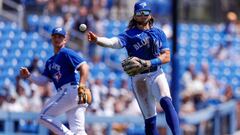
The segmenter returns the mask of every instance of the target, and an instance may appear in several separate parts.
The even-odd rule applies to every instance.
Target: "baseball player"
[[[154,18],[151,15],[151,10],[148,3],[144,1],[139,2],[135,3],[134,10],[134,14],[128,25],[128,29],[124,32],[115,37],[109,38],[96,36],[92,31],[88,32],[88,40],[97,44],[103,47],[113,48],[116,49],[124,48],[128,51],[129,58],[123,61],[122,64],[123,68],[130,77],[131,75],[131,81],[134,95],[137,100],[145,121],[145,133],[148,135],[158,135],[156,124],[156,100],[159,102],[165,113],[167,123],[171,130],[174,135],[179,135],[180,133],[179,121],[178,116],[172,103],[172,100],[170,94],[169,86],[162,68],[162,65],[170,61],[170,50],[167,43],[167,39],[165,33],[161,30],[153,27]]]
[[[89,97],[91,94],[89,89],[87,89],[86,84],[89,72],[89,68],[85,60],[72,50],[64,47],[67,41],[66,33],[63,28],[57,27],[52,30],[51,38],[54,51],[54,55],[47,60],[42,76],[35,76],[30,73],[27,68],[24,67],[20,69],[20,77],[26,78],[35,83],[39,85],[45,85],[49,81],[53,82],[57,90],[57,94],[50,98],[50,100],[44,105],[39,118],[39,122],[45,126],[58,135],[86,135],[85,128],[85,112],[86,108],[91,101],[91,97]],[[55,117],[64,113],[66,114],[70,129],[65,126],[58,120]]]

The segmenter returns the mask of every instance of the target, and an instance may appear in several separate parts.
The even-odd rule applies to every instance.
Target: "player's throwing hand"
[[[91,42],[96,42],[97,41],[97,37],[93,32],[89,31],[88,34],[88,41]]]

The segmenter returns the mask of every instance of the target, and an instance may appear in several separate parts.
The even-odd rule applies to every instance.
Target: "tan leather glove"
[[[137,57],[128,57],[128,58],[122,61],[122,66],[124,71],[130,76],[134,76],[144,71],[145,70],[149,69],[151,66],[151,64],[149,60],[144,60]]]
[[[91,104],[92,100],[92,97],[90,89],[85,86],[81,86],[81,84],[78,88],[78,92],[79,100],[78,104],[85,104],[86,103]]]

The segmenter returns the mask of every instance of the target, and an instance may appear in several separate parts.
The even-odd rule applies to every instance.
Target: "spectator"
[[[5,90],[1,90],[0,93],[0,110],[3,110],[4,112],[4,108],[3,107],[5,103],[6,105],[7,96],[7,92]]]
[[[102,115],[107,116],[114,116],[115,113],[113,107],[114,109],[114,104],[116,101],[115,97],[108,91],[108,93],[106,95],[105,99],[101,101],[101,103],[103,106],[103,112],[104,114]]]
[[[233,89],[231,85],[227,85],[225,88],[224,95],[223,96],[223,100],[222,98],[223,102],[226,102],[235,98],[236,98],[233,92]]]
[[[196,110],[195,105],[192,99],[192,95],[191,95],[187,93],[185,93],[182,97],[181,107],[180,110],[179,115],[181,116],[185,116],[195,112]],[[182,124],[181,126],[184,134],[189,135],[190,135],[195,133],[196,129],[194,125],[186,124]]]
[[[118,97],[120,93],[119,94],[119,90],[115,87],[115,83],[116,75],[114,73],[110,73],[109,76],[109,78],[107,82],[108,92],[112,94],[111,95],[115,96],[113,97]]]
[[[107,93],[107,88],[103,83],[103,76],[100,75],[96,77],[94,84],[91,85],[91,88],[93,96],[93,101],[90,107],[90,108],[99,109],[100,109],[100,105],[99,107],[101,100],[102,102],[103,97],[104,99]]]
[[[94,28],[93,25],[94,27],[94,22],[93,15],[92,17],[90,13],[89,15],[89,11],[87,7],[85,6],[80,6],[78,10],[78,14],[76,16],[73,28],[75,31],[81,32],[79,29],[79,25],[82,24],[86,24],[88,26],[88,30],[91,30],[96,31],[92,28]]]
[[[27,67],[30,72],[39,74],[40,72],[41,74],[41,70],[38,64],[39,60],[39,58],[38,57],[34,57],[30,65]]]
[[[219,44],[219,45],[213,48],[212,51],[214,58],[221,61],[226,60],[228,53],[226,49],[223,44]]]
[[[28,111],[33,112],[38,112],[36,113],[40,112],[43,104],[41,98],[41,96],[39,92],[39,88],[36,84],[32,83],[30,86],[31,88],[31,92],[29,98],[28,96],[28,100],[29,106]]]
[[[65,14],[69,13],[72,14],[76,13],[79,6],[80,6],[80,2],[79,1],[81,0],[61,0],[61,2],[59,3],[61,10],[62,13]]]
[[[25,111],[23,107],[17,102],[16,101],[16,97],[9,96],[8,98],[7,96],[6,103],[5,101],[2,105],[2,110],[10,112],[24,112]]]
[[[72,16],[72,13],[69,12],[65,14],[63,20],[63,25],[64,29],[68,32],[70,32],[70,30],[71,30],[73,26],[74,20]]]
[[[46,8],[44,8],[43,14],[49,16],[56,16],[59,12],[60,14],[60,11],[57,5],[55,0],[49,0],[46,6]]]
[[[22,108],[23,113],[24,112],[29,110],[29,104],[28,99],[25,92],[24,88],[20,85],[17,85],[16,90],[17,93],[16,98],[16,102],[20,104]]]
[[[131,14],[131,12],[133,12],[130,7],[133,7],[135,2],[137,1],[135,0],[128,1],[118,0],[113,1],[115,2],[113,7],[111,8],[110,15],[110,19],[115,20],[124,20],[129,19],[129,18]]]
[[[190,4],[191,0],[183,0],[183,4],[184,14],[184,20],[188,21],[190,18],[190,12],[191,14],[190,9],[191,5]]]
[[[209,67],[208,63],[202,63],[201,68],[201,73],[199,75],[199,79],[203,82],[204,86],[204,91],[209,94],[207,94],[207,97],[209,101],[209,103],[217,104],[221,102],[220,100],[221,98],[221,93],[220,89],[217,84],[217,82],[214,76],[209,73]]]
[[[92,10],[91,11],[93,12],[90,12],[94,15],[92,16],[97,16],[101,19],[103,19],[107,17],[107,13],[108,13],[106,6],[107,6],[107,1],[105,0],[93,0],[92,3]]]
[[[188,85],[191,85],[191,83],[193,80],[194,76],[196,76],[195,65],[193,64],[192,64],[188,65],[188,67],[186,69],[186,70],[183,75],[183,81],[184,89],[190,89],[187,87],[191,87]]]
[[[92,27],[96,25],[95,24],[93,17],[89,12],[88,8],[85,6],[80,6],[78,10],[78,14],[76,16],[74,20],[73,27],[73,32],[72,30],[71,34],[73,37],[73,41],[78,42],[78,45],[81,45],[77,47],[79,48],[78,49],[82,50],[83,54],[87,54],[88,52],[88,44],[89,44],[86,39],[86,35],[79,30],[80,23],[81,24],[85,24],[87,25],[87,29],[90,30],[95,31],[94,27]]]
[[[232,34],[230,35],[235,34],[236,34],[237,30],[236,32],[237,28],[236,30],[237,22],[237,20],[238,18],[236,13],[232,11],[228,11],[230,12],[227,12],[225,26],[225,31],[224,29],[225,34]]]
[[[16,90],[13,96],[14,96],[14,97],[18,95],[17,91],[19,88],[24,89],[26,95],[29,95],[30,93],[30,88],[29,84],[23,79],[19,77],[21,76],[17,75],[16,78],[15,90]]]
[[[122,95],[126,95],[131,91],[129,89],[128,78],[123,78],[121,81],[119,91],[121,96]]]

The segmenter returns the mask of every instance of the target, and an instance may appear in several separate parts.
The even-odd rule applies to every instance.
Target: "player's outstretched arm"
[[[38,85],[42,86],[46,85],[49,81],[50,80],[46,77],[42,75],[38,76],[36,76],[32,75],[26,67],[21,67],[20,70],[20,77],[26,79],[27,79]]]
[[[112,48],[118,49],[122,48],[122,47],[119,42],[119,38],[117,37],[108,38],[106,37],[99,37],[95,34],[93,32],[89,31],[88,34],[88,41],[91,42],[95,43],[103,47]]]

